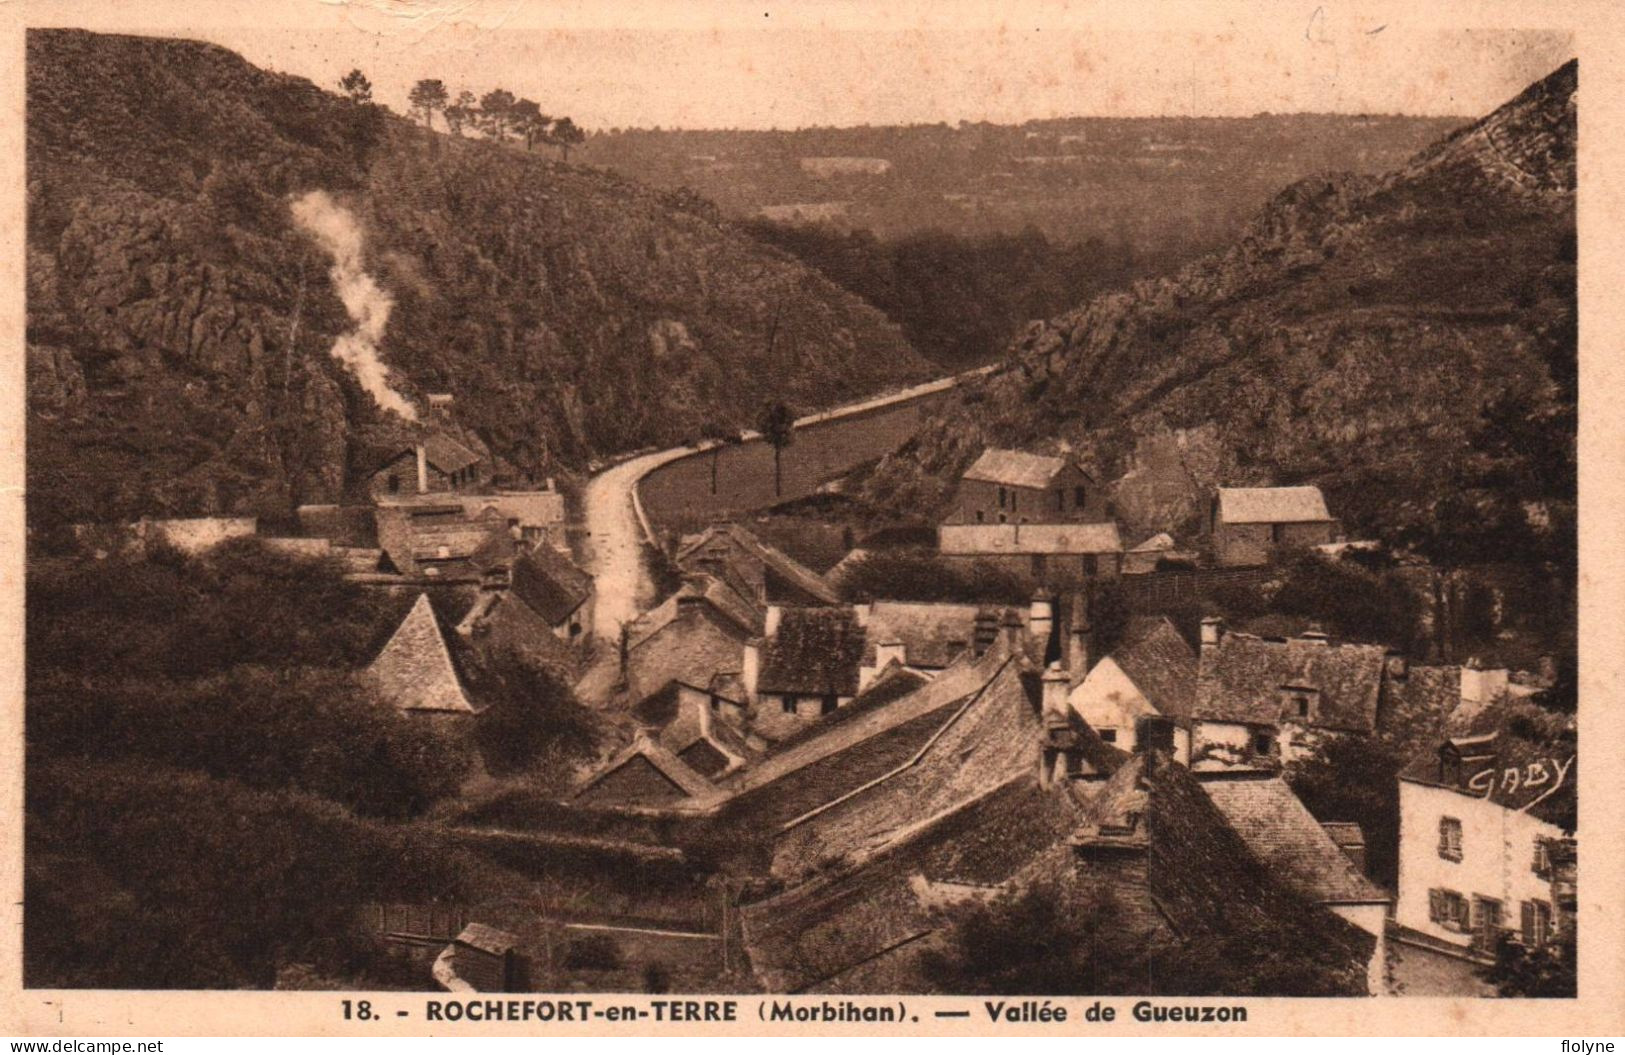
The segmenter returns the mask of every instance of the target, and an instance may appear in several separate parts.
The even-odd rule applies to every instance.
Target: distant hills
[[[1281,192],[1230,246],[1165,279],[1138,282],[1032,328],[1013,345],[1001,370],[963,391],[904,449],[884,462],[866,482],[872,496],[919,510],[939,506],[956,476],[985,444],[1078,449],[1117,485],[1115,501],[1129,534],[1196,525],[1213,484],[1319,483],[1351,532],[1414,544],[1444,559],[1573,559],[1576,378],[1575,99],[1578,66],[1571,62],[1487,117],[1452,132],[1382,177],[1347,175],[1304,179]]]
[[[1315,173],[1331,171],[1384,172],[1461,123],[1463,118],[1313,114],[1262,115],[1246,118],[1068,118],[1009,125],[977,123],[758,131],[706,130],[598,130],[575,156],[654,186],[691,189],[717,203],[728,216],[871,231],[884,240],[931,230],[962,236],[1015,235],[1032,228],[1056,243],[1096,241],[1180,263],[1235,236],[1251,215],[1285,185]]]
[[[318,189],[353,221],[361,241],[356,263],[390,314],[369,320],[389,383],[420,413],[430,392],[453,395],[447,427],[488,450],[513,475],[579,470],[600,456],[752,423],[771,398],[808,411],[932,372],[884,316],[791,258],[736,231],[707,202],[507,147],[431,134],[376,107],[356,105],[302,79],[265,72],[218,46],[187,41],[55,31],[31,31],[27,41],[29,494],[33,522],[236,512],[279,517],[298,503],[336,500],[380,449],[411,430],[377,403],[329,352],[338,336],[358,330],[331,277],[332,247],[296,227],[291,202]]]

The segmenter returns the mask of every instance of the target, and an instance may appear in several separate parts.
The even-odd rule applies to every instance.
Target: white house
[[[1136,728],[1139,718],[1155,714],[1181,720],[1189,714],[1196,687],[1197,655],[1166,617],[1132,616],[1121,641],[1112,652],[1093,665],[1069,694],[1068,704],[1104,741],[1130,753],[1136,749]],[[1176,734],[1176,757],[1188,755],[1188,747],[1179,747],[1186,733],[1180,729]]]
[[[1576,794],[1576,740],[1571,720],[1544,713],[1530,704],[1509,703],[1483,713],[1466,734],[1446,739],[1435,751],[1417,759],[1400,774],[1400,840],[1396,931],[1419,945],[1471,960],[1487,960],[1503,931],[1527,945],[1540,946],[1551,940],[1563,907],[1554,896],[1554,856],[1574,845]]]

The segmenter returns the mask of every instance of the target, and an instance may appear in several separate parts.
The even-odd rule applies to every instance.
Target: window
[[[1280,524],[1274,524],[1270,526],[1271,543],[1275,545],[1281,545],[1285,540],[1285,532],[1284,525]]]
[[[1464,897],[1458,892],[1446,889],[1434,889],[1429,891],[1429,900],[1430,920],[1452,930],[1464,932],[1468,929],[1467,903]]]
[[[1086,488],[1082,485],[1074,487],[1074,507],[1081,509],[1086,505]]]
[[[1475,894],[1472,901],[1472,929],[1475,935],[1475,943],[1483,947],[1490,947],[1499,936],[1503,926],[1502,901]]]
[[[1002,485],[998,489],[998,504],[1000,509],[1006,508],[1007,502],[1007,491]]]
[[[982,523],[984,520],[984,512],[979,509],[975,511],[975,518],[978,523]]]
[[[1552,911],[1550,903],[1540,900],[1526,900],[1521,903],[1521,937],[1524,944],[1532,948],[1544,946],[1551,938]]]
[[[781,706],[783,713],[790,714],[795,714],[797,702],[796,697],[787,695],[781,698]]]
[[[1312,689],[1297,687],[1283,687],[1279,692],[1282,718],[1306,721],[1313,720],[1318,709],[1316,705],[1318,692]]]
[[[1543,837],[1537,836],[1534,841],[1534,848],[1532,864],[1532,871],[1538,876],[1545,878],[1550,878],[1552,869],[1548,847]]]
[[[1463,859],[1463,841],[1461,820],[1451,817],[1441,817],[1439,824],[1439,835],[1438,852],[1440,857],[1449,860],[1459,862]]]
[[[1272,751],[1274,744],[1274,739],[1270,734],[1266,733],[1255,734],[1253,741],[1253,749],[1255,754],[1260,755],[1269,755]]]
[[[827,715],[833,713],[838,709],[839,703],[838,696],[831,694],[826,694],[822,699],[820,705],[820,715]]]
[[[1101,740],[1106,743],[1117,743],[1117,730],[1114,728],[1103,728],[1097,731]]]
[[[1057,490],[1054,494],[1055,504],[1055,508],[1057,512],[1063,511],[1065,507],[1065,493],[1061,490]]]
[[[399,492],[400,486],[400,480],[399,476],[395,474],[391,474],[388,478],[387,483],[388,492],[392,494]]]

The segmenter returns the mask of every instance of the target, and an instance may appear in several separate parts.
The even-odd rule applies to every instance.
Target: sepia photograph
[[[21,563],[21,985],[29,990],[229,990],[435,995],[400,1007],[466,1008],[477,994],[729,996],[766,1022],[821,1006],[863,1023],[911,998],[1107,998],[1166,1019],[1268,997],[1570,1001],[1584,989],[1577,749],[1581,702],[1577,160],[1581,48],[1560,4],[1486,27],[1333,4],[1162,7],[906,18],[834,3],[846,19],[717,2],[637,20],[606,5],[367,3],[266,10],[23,6],[19,473],[25,485]]]

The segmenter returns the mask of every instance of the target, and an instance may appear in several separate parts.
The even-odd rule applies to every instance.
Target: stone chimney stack
[[[974,656],[981,656],[996,642],[999,630],[999,617],[993,609],[984,607],[978,610],[974,620],[972,644]]]
[[[415,449],[416,459],[417,493],[422,494],[427,493],[429,489],[426,450],[424,444],[418,443]]]
[[[1009,608],[1004,611],[1001,629],[1007,647],[1013,652],[1020,650],[1022,643],[1022,638],[1026,630],[1026,625],[1019,611],[1014,608]]]
[[[1200,641],[1201,651],[1205,653],[1212,649],[1216,649],[1220,643],[1225,632],[1222,618],[1215,616],[1209,616],[1202,619]]]
[[[1040,642],[1047,642],[1050,638],[1054,622],[1054,607],[1053,598],[1048,590],[1040,586],[1032,597],[1029,609],[1028,629],[1032,637]]]
[[[743,651],[741,676],[748,704],[753,704],[757,701],[760,669],[762,638],[752,637],[745,643]]]
[[[1071,685],[1070,679],[1059,663],[1051,663],[1042,676],[1042,708],[1046,724],[1052,720],[1066,721],[1069,708],[1068,698]]]
[[[1088,595],[1082,590],[1073,593],[1071,598],[1066,660],[1068,670],[1074,685],[1082,682],[1093,665],[1093,655],[1092,628],[1089,615]]]
[[[771,637],[776,636],[781,620],[783,612],[782,606],[774,604],[766,606],[764,621],[764,636]]]

